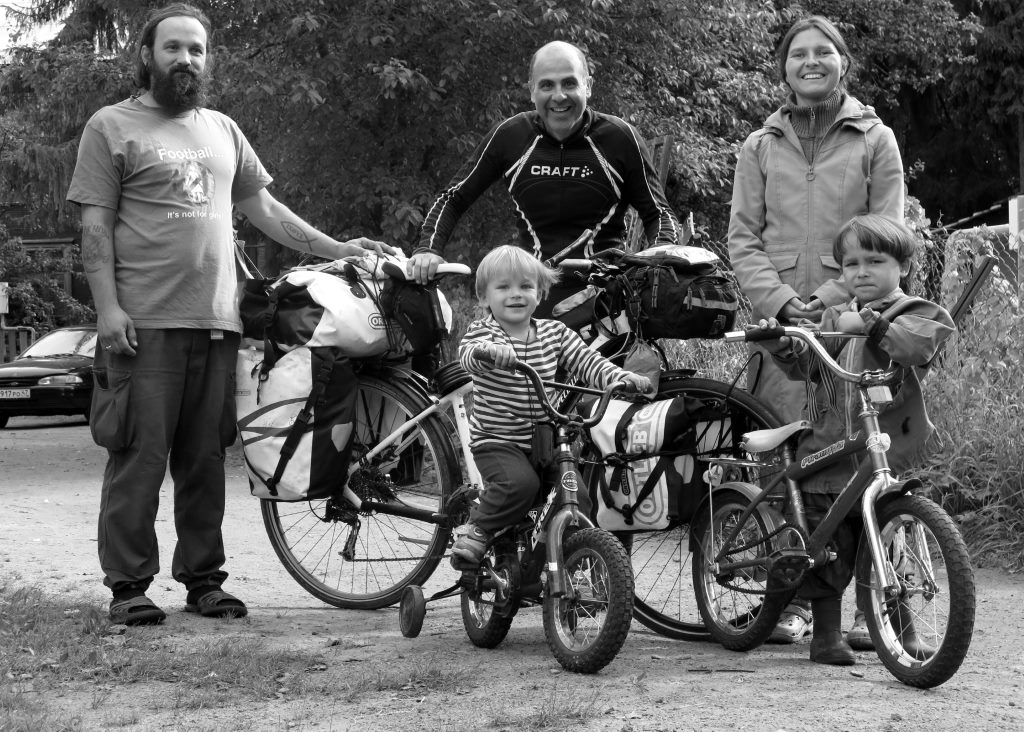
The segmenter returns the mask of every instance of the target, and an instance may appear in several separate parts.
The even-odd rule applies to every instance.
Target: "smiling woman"
[[[88,418],[93,386],[92,370],[96,339],[95,326],[76,326],[52,331],[38,340],[10,363],[0,365],[0,428],[4,427],[11,416],[35,416],[81,414]]]

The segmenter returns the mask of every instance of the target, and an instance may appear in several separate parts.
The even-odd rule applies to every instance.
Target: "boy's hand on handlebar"
[[[413,255],[406,263],[407,275],[421,285],[426,285],[435,277],[438,267],[445,262],[444,258],[437,254],[429,252],[420,252]]]
[[[839,332],[854,334],[865,334],[865,323],[864,316],[858,312],[847,311],[840,314],[836,322],[836,327]]]
[[[474,355],[479,362],[491,364],[492,368],[512,371],[519,362],[514,347],[508,345],[492,343],[482,344],[476,348]]]
[[[762,347],[770,353],[787,353],[793,351],[793,339],[787,335],[776,339],[764,340],[759,341]],[[760,319],[757,323],[749,323],[744,325],[744,329],[748,334],[760,331],[766,331],[775,329],[781,326],[775,318]]]
[[[646,376],[628,372],[620,378],[626,384],[630,391],[643,394],[653,392],[653,387],[650,379]]]

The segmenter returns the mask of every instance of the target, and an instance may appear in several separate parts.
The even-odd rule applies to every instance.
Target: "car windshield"
[[[80,330],[64,330],[54,331],[42,337],[22,353],[21,358],[48,358],[61,355],[79,355],[93,357],[97,339],[96,331],[88,329]]]

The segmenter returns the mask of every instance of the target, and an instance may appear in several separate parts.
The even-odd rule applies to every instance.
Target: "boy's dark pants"
[[[860,514],[848,515],[838,528],[830,542],[837,555],[836,561],[808,572],[798,592],[798,596],[807,600],[841,597],[853,577],[859,539],[864,525]],[[803,492],[802,496],[806,510],[809,528],[812,532],[820,523],[837,496],[829,494]]]
[[[470,521],[486,532],[492,533],[504,527],[516,524],[524,518],[528,510],[537,503],[542,485],[548,485],[559,477],[558,465],[537,466],[526,451],[512,443],[487,443],[472,449],[472,453],[483,480],[484,490],[480,497],[480,503],[471,510]],[[577,481],[580,486],[577,498],[580,504],[580,510],[585,516],[590,516],[590,499],[581,481]]]

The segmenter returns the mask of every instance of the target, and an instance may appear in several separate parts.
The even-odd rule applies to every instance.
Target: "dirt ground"
[[[184,612],[184,591],[165,574],[158,576],[150,594],[169,614],[163,627],[128,629],[153,644],[196,638],[258,639],[268,646],[310,651],[326,661],[309,673],[336,673],[340,679],[398,668],[470,669],[442,691],[418,683],[378,693],[289,697],[286,680],[271,699],[240,696],[236,703],[183,707],[166,701],[177,693],[172,683],[157,681],[103,688],[102,695],[84,681],[46,694],[45,705],[80,719],[82,729],[183,730],[406,730],[553,729],[634,731],[651,730],[1024,730],[1024,578],[993,569],[978,570],[978,615],[971,651],[957,675],[937,689],[922,691],[903,686],[892,678],[873,654],[863,652],[852,669],[811,665],[806,642],[791,646],[766,646],[747,654],[732,653],[710,643],[689,643],[663,638],[634,623],[623,650],[607,668],[592,677],[563,672],[544,643],[540,609],[523,610],[504,644],[489,652],[473,648],[462,629],[457,600],[448,599],[430,606],[421,636],[411,640],[400,635],[396,608],[372,612],[346,611],[326,606],[301,589],[278,563],[263,529],[257,500],[250,496],[234,450],[229,460],[228,507],[225,535],[230,576],[225,588],[247,601],[250,617],[232,621],[207,620]],[[104,452],[92,444],[84,421],[70,418],[14,418],[0,434],[0,578],[20,577],[51,590],[107,602],[96,560],[95,525]],[[159,524],[163,565],[168,568],[174,541],[167,484]],[[440,567],[427,591],[449,582],[450,570]],[[1,668],[0,685],[12,682]],[[558,714],[567,707],[580,714]]]

